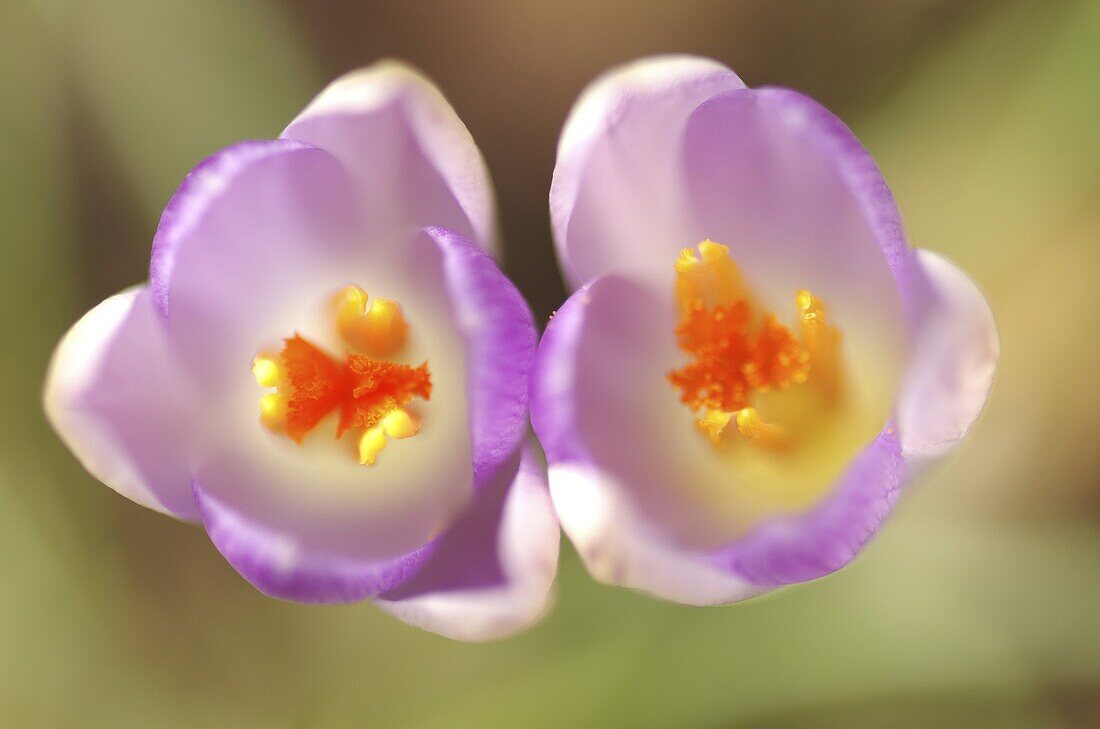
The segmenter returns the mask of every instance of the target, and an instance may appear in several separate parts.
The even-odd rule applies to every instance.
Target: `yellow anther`
[[[823,303],[807,290],[801,290],[796,295],[796,305],[799,313],[802,337],[812,368],[809,376],[824,394],[827,401],[831,403],[837,399],[840,386],[840,369],[839,364],[840,334],[836,327],[829,323]]]
[[[264,356],[259,356],[254,359],[252,370],[255,380],[260,387],[276,387],[280,379],[280,369],[278,364],[274,359]]]
[[[417,434],[420,428],[420,424],[419,420],[414,418],[406,411],[402,409],[397,409],[387,415],[382,419],[381,424],[386,436],[397,439],[407,438]]]
[[[347,286],[336,297],[338,327],[340,335],[350,346],[374,357],[386,357],[402,349],[407,341],[408,327],[399,304],[392,300],[376,297],[368,301],[368,294],[359,286]]]
[[[736,420],[739,432],[759,445],[767,447],[780,448],[787,446],[790,442],[789,433],[781,426],[764,422],[755,408],[748,407],[737,412]]]
[[[775,448],[788,446],[804,429],[789,421],[797,419],[785,394],[790,388],[805,386],[804,392],[811,395],[815,407],[834,406],[840,394],[840,332],[827,319],[825,305],[807,289],[796,292],[797,326],[786,326],[776,314],[759,309],[727,247],[708,239],[691,248],[683,248],[675,261],[675,297],[681,313],[675,331],[678,347],[692,358],[689,363],[668,373],[669,382],[679,391],[681,402],[698,414],[695,427],[716,445],[721,445],[735,416],[739,434],[757,446]],[[784,423],[766,423],[752,405],[760,405]],[[776,398],[789,405],[776,407]]]
[[[260,410],[261,422],[266,426],[277,431],[282,429],[283,423],[285,419],[287,411],[286,401],[284,397],[276,393],[271,393],[263,396],[260,400]]]
[[[359,454],[359,462],[364,465],[373,465],[377,456],[386,446],[386,436],[384,432],[384,426],[380,424],[366,430],[361,437],[358,444]]]
[[[710,441],[716,445],[720,444],[722,434],[732,418],[734,413],[720,410],[706,410],[702,418],[696,419],[696,427],[707,436]]]
[[[360,438],[358,446],[360,463],[364,465],[373,465],[378,455],[386,446],[387,438],[402,439],[416,435],[420,428],[420,422],[403,409],[396,409],[388,414],[376,425],[364,431]]]
[[[677,274],[675,293],[683,312],[701,304],[708,308],[730,303],[747,297],[747,291],[740,271],[730,256],[728,247],[706,239],[698,245],[698,254],[691,248],[682,249],[674,265]]]

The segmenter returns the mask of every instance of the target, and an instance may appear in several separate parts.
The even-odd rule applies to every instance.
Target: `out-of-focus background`
[[[840,2],[586,0],[449,2],[152,0],[1,0],[0,26],[0,727],[488,727],[1100,727],[1100,375],[1100,232],[1100,4],[1094,0],[860,0]],[[738,606],[696,610],[593,584],[568,546],[563,553],[556,610],[536,629],[500,644],[462,645],[409,628],[370,606],[308,607],[266,599],[237,576],[197,529],[148,512],[93,481],[58,442],[43,420],[38,397],[48,355],[61,334],[85,309],[146,276],[149,245],[161,208],[185,173],[204,156],[239,139],[273,137],[330,78],[380,57],[397,55],[423,68],[443,88],[487,156],[499,196],[507,269],[543,320],[564,297],[552,254],[546,201],[558,130],[582,86],[608,65],[670,50],[707,54],[730,64],[748,83],[793,86],[818,98],[848,122],[875,156],[898,197],[912,243],[945,252],[972,274],[989,296],[1000,325],[1003,355],[991,402],[970,441],[944,466],[908,493],[888,526],[853,565],[828,578]]]

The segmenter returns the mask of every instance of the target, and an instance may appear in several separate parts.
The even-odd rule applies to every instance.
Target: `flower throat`
[[[758,401],[778,392],[801,391],[799,395],[812,395],[812,410],[834,406],[840,391],[839,355],[841,334],[827,319],[823,303],[805,289],[794,296],[798,319],[797,334],[771,313],[758,311],[739,271],[726,246],[707,240],[698,245],[698,251],[685,247],[675,263],[675,294],[680,316],[675,332],[679,348],[692,359],[689,363],[668,373],[668,379],[679,392],[681,401],[698,415],[695,426],[717,446],[726,444],[731,421],[736,423],[736,433],[759,447],[782,449],[792,446],[800,429],[792,422],[770,422],[757,408]]]
[[[349,431],[356,431],[359,462],[371,466],[389,438],[400,439],[417,435],[421,422],[407,407],[415,398],[430,399],[432,385],[427,361],[415,367],[390,361],[404,349],[407,341],[408,328],[398,303],[377,297],[369,302],[366,292],[357,286],[347,286],[334,299],[336,325],[340,338],[348,349],[343,359],[337,359],[298,334],[284,340],[284,346],[278,354],[263,353],[254,359],[252,371],[258,385],[274,389],[260,400],[261,420],[269,429],[286,435],[299,444],[331,413],[338,412],[336,439]]]

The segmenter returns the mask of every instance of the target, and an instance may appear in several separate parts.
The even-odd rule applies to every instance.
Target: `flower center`
[[[430,399],[431,381],[427,361],[415,367],[394,362],[390,358],[399,355],[407,343],[408,327],[398,302],[379,298],[369,300],[365,291],[357,286],[347,286],[334,299],[335,329],[347,350],[342,358],[334,357],[299,334],[286,338],[279,354],[262,353],[253,361],[253,374],[258,385],[273,389],[260,400],[261,422],[270,429],[288,436],[298,444],[333,412],[338,414],[335,432],[337,440],[350,430],[357,433],[358,456],[361,464],[372,465],[389,438],[401,439],[416,435],[420,428],[420,420],[406,408],[415,398]]]
[[[722,445],[730,421],[736,422],[736,432],[757,446],[782,449],[791,445],[798,429],[785,422],[770,422],[757,410],[757,400],[766,393],[807,388],[815,394],[816,407],[835,405],[840,389],[839,363],[840,334],[827,320],[824,304],[805,289],[794,296],[798,319],[797,334],[779,320],[773,313],[758,311],[739,271],[726,246],[707,240],[698,245],[698,251],[683,248],[676,263],[675,293],[681,316],[675,331],[679,348],[693,359],[690,363],[669,373],[667,378],[680,393],[681,402],[699,414],[695,425],[716,445]],[[777,408],[790,418],[790,408]]]

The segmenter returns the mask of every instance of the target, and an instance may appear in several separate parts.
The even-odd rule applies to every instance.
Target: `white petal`
[[[115,490],[141,505],[185,519],[197,519],[187,462],[190,426],[188,405],[195,405],[185,374],[173,365],[161,317],[146,287],[140,287],[111,297],[89,312],[72,327],[55,350],[46,381],[44,397],[46,413],[53,427],[89,472]]]
[[[603,273],[631,271],[632,257],[618,255],[625,249],[642,252],[675,237],[674,249],[699,241],[680,241],[678,231],[686,225],[682,215],[689,210],[683,196],[681,153],[683,130],[693,109],[716,93],[745,87],[738,77],[726,67],[711,60],[688,56],[662,56],[639,61],[612,70],[595,80],[583,93],[570,114],[560,140],[550,196],[551,215],[559,260],[571,289]]]
[[[431,226],[446,227],[466,236],[491,253],[496,253],[496,214],[491,182],[483,159],[470,134],[440,91],[418,71],[396,61],[384,61],[341,77],[324,90],[284,131],[282,137],[300,140],[325,148],[344,163],[359,187],[364,214],[372,228],[372,235],[388,235],[395,227],[401,230]]]
[[[547,489],[545,471],[529,443],[524,448],[523,458],[505,498],[497,532],[496,541],[503,582],[489,587],[429,592],[397,600],[376,600],[380,607],[408,623],[459,640],[480,641],[503,637],[530,626],[545,613],[552,598],[552,584],[556,573],[559,547],[559,529]]]
[[[644,519],[639,518],[629,502],[620,495],[626,490],[606,474],[591,466],[566,463],[549,469],[550,491],[562,528],[577,549],[590,573],[601,582],[639,589],[664,599],[695,605],[713,605],[734,602],[768,591],[769,587],[757,586],[704,562],[698,553],[685,550],[675,545],[664,535],[648,528]]]
[[[999,340],[992,313],[982,293],[965,273],[941,255],[918,249],[915,254],[907,293],[913,329],[913,346],[898,404],[897,420],[903,452],[907,460],[926,461],[942,456],[966,435],[985,404],[992,386],[999,350]]]

